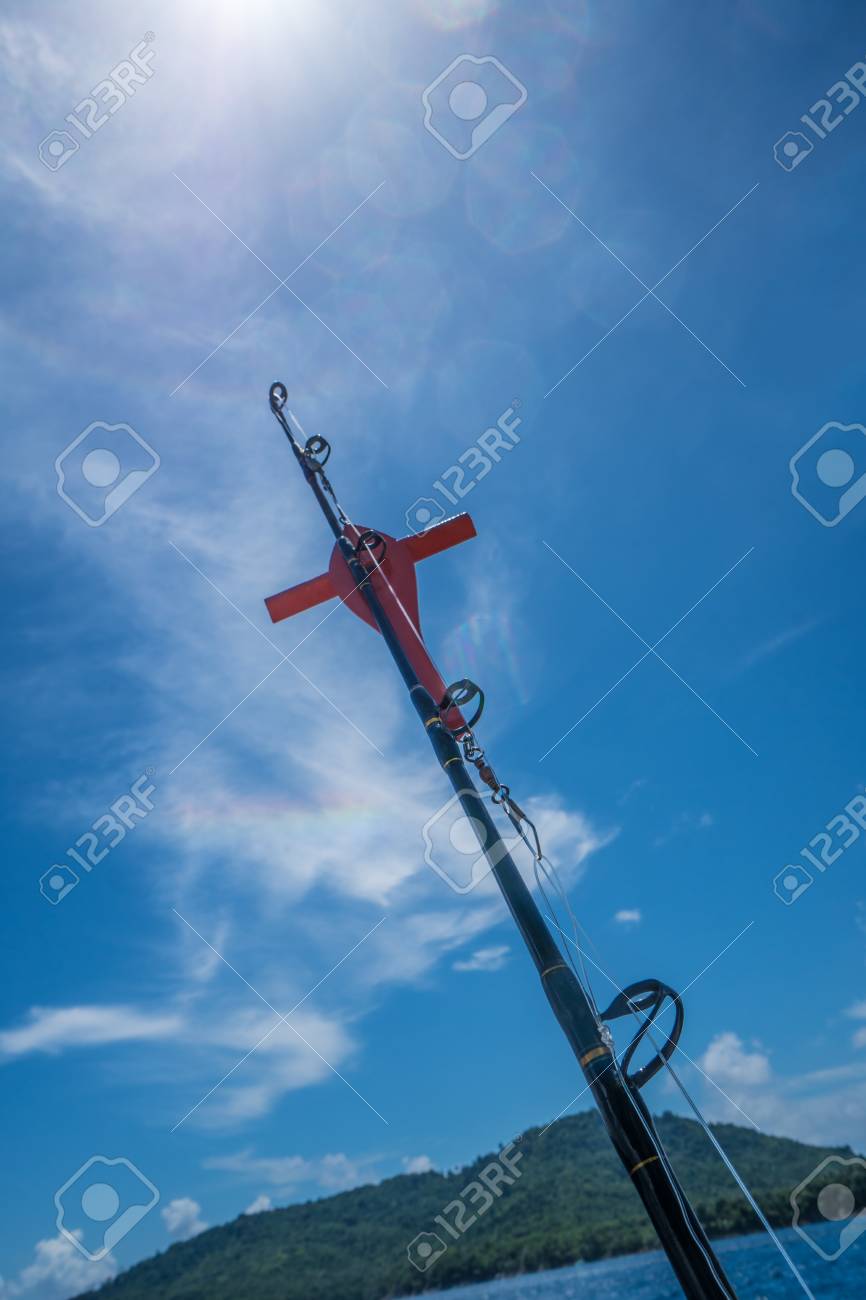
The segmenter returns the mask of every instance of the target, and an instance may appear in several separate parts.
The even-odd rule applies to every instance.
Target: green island
[[[658,1243],[637,1197],[614,1152],[595,1111],[560,1119],[547,1129],[531,1128],[515,1140],[518,1176],[456,1241],[435,1220],[498,1154],[490,1152],[457,1171],[399,1175],[328,1197],[235,1219],[136,1265],[97,1291],[101,1300],[232,1300],[247,1296],[262,1300],[380,1300],[654,1248]],[[730,1124],[718,1124],[712,1128],[774,1226],[791,1226],[790,1193],[830,1154],[851,1157],[851,1148],[819,1148]],[[666,1112],[657,1121],[662,1140],[708,1232],[715,1237],[758,1230],[757,1220],[696,1122]],[[425,1272],[411,1265],[407,1256],[407,1244],[423,1232],[437,1233],[449,1246]],[[817,1218],[816,1194],[826,1180],[814,1182],[804,1200],[804,1217]]]

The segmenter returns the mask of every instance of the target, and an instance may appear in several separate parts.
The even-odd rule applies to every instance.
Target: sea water
[[[450,1300],[682,1300],[682,1293],[662,1252],[651,1252],[533,1274],[436,1292]],[[807,1295],[772,1242],[764,1233],[716,1241],[714,1247],[740,1300],[800,1300]],[[835,1261],[825,1261],[790,1228],[778,1234],[816,1300],[864,1300],[866,1296],[866,1232]],[[834,1224],[810,1225],[810,1232],[826,1254],[832,1254],[838,1245],[839,1229]]]

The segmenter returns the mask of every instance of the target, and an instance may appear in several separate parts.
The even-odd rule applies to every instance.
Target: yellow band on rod
[[[605,1055],[610,1055],[610,1049],[604,1046],[600,1046],[591,1050],[581,1057],[579,1063],[582,1068],[593,1060]]]

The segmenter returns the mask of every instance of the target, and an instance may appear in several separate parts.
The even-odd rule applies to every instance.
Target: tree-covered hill
[[[464,1195],[466,1232],[454,1241],[443,1223],[458,1224],[461,1212],[452,1205],[498,1154],[492,1152],[456,1173],[406,1174],[324,1199],[238,1218],[139,1264],[99,1290],[100,1300],[361,1300],[381,1300],[522,1271],[531,1271],[653,1247],[656,1241],[635,1191],[619,1164],[595,1111],[559,1120],[547,1130],[529,1129],[516,1144],[518,1176],[511,1186],[502,1185],[486,1211],[470,1224],[472,1214],[489,1198]],[[758,1226],[754,1216],[696,1122],[666,1114],[658,1120],[661,1136],[688,1192],[712,1235],[749,1231]],[[791,1224],[790,1193],[830,1152],[732,1125],[717,1125],[714,1130],[774,1224]],[[435,1233],[448,1247],[425,1272],[412,1266],[406,1246],[421,1233]]]

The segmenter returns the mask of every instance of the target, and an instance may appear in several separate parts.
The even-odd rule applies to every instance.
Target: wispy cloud
[[[0,1032],[0,1054],[8,1058],[38,1053],[58,1053],[64,1049],[177,1038],[183,1029],[183,1019],[177,1015],[143,1011],[130,1006],[91,1005],[60,1008],[32,1007],[23,1025]]]
[[[240,1180],[256,1182],[272,1188],[279,1195],[287,1195],[308,1184],[328,1191],[339,1191],[368,1182],[378,1181],[375,1172],[376,1158],[353,1159],[342,1153],[327,1154],[314,1159],[297,1156],[257,1156],[249,1147],[233,1153],[209,1158],[204,1161],[204,1168],[236,1175]]]
[[[633,780],[622,794],[618,798],[617,802],[620,806],[624,806],[631,798],[631,797],[648,784],[648,778],[640,777]]]
[[[616,923],[627,926],[639,924],[642,919],[642,914],[639,909],[631,908],[617,910],[613,918]]]
[[[94,1046],[163,1038],[172,1051],[142,1064],[164,1083],[181,1048],[187,1072],[210,1086],[235,1064],[226,1051],[247,1052],[274,1020],[224,969],[215,953],[172,917],[173,906],[275,1006],[284,1011],[306,995],[388,910],[389,922],[315,996],[320,1018],[305,1034],[337,1069],[358,1046],[342,1025],[371,1008],[381,988],[425,977],[443,957],[479,936],[507,915],[491,876],[467,899],[457,899],[424,863],[422,829],[447,794],[419,736],[415,745],[395,677],[377,654],[381,647],[340,609],[341,637],[309,620],[279,633],[288,651],[307,635],[305,669],[366,730],[375,731],[388,757],[380,758],[285,665],[170,777],[170,768],[202,739],[278,659],[278,653],[164,543],[171,534],[239,608],[264,624],[258,597],[292,577],[291,557],[251,594],[249,574],[276,567],[270,555],[286,549],[277,516],[261,511],[252,533],[228,519],[216,537],[202,496],[194,507],[143,501],[136,518],[114,520],[134,538],[135,566],[159,575],[141,621],[145,630],[121,666],[130,680],[130,699],[146,699],[154,643],[160,646],[160,690],[139,726],[136,752],[125,757],[130,768],[156,766],[160,810],[137,834],[157,851],[155,867],[170,854],[172,871],[153,870],[154,901],[167,917],[163,939],[154,953],[154,967],[172,973],[167,1009],[45,1008],[1,1040],[7,1053],[87,1044]],[[239,1122],[264,1114],[286,1090],[328,1077],[326,1067],[281,1029],[195,1113],[194,1123]],[[590,856],[612,837],[556,798],[527,800],[550,856],[573,884]],[[130,554],[122,539],[102,556],[105,580],[125,590],[132,579]],[[78,788],[73,812],[89,821],[102,798]],[[284,933],[302,903],[305,921],[288,961]],[[354,673],[365,677],[365,692],[347,689],[346,640]],[[70,546],[82,540],[72,521]]]
[[[163,456],[163,467],[96,537],[57,499],[51,479],[51,461],[79,428],[38,427],[4,463],[3,472],[28,488],[25,523],[98,586],[106,633],[93,645],[91,607],[70,608],[65,634],[87,643],[89,667],[116,682],[117,719],[91,740],[92,694],[72,656],[32,682],[31,719],[56,727],[62,698],[65,728],[82,733],[79,776],[45,790],[45,807],[85,826],[146,766],[156,768],[159,808],[136,833],[136,869],[147,876],[153,908],[145,936],[153,978],[114,993],[111,1006],[44,1007],[2,1030],[0,1049],[7,1057],[84,1048],[157,1089],[170,1122],[227,1073],[269,1028],[275,1018],[171,912],[176,907],[276,1007],[284,1011],[316,989],[293,1022],[335,1068],[349,1067],[362,1051],[363,1021],[390,987],[424,978],[481,938],[507,915],[491,878],[460,900],[425,866],[421,828],[449,795],[378,639],[335,605],[272,628],[263,609],[264,596],[326,566],[329,541],[266,408],[267,368],[257,409],[247,376],[262,376],[262,356],[294,358],[293,398],[310,430],[335,437],[335,480],[358,497],[379,471],[366,469],[371,410],[354,363],[301,308],[253,318],[221,352],[219,370],[203,371],[175,398],[171,420],[163,402],[171,387],[261,298],[256,261],[168,174],[174,166],[267,262],[274,260],[256,233],[256,207],[212,174],[202,185],[181,163],[211,137],[217,103],[205,92],[192,107],[156,41],[154,95],[139,97],[56,176],[34,158],[46,114],[62,119],[87,90],[85,43],[57,48],[37,25],[18,24],[2,30],[14,93],[6,162],[47,222],[62,212],[69,242],[111,264],[110,285],[95,292],[90,275],[69,276],[68,312],[85,311],[95,330],[85,345],[90,368],[109,355],[101,391],[106,407],[125,406],[134,374],[143,433]],[[430,336],[449,302],[430,252],[408,240],[388,263],[363,315],[372,355],[393,356],[406,390],[427,365]],[[524,673],[512,582],[480,559],[448,571],[449,617],[481,633],[446,640],[445,655],[464,673],[467,654],[517,688]],[[227,1125],[260,1118],[288,1091],[332,1077],[327,1067],[283,1026],[235,1070],[188,1122]],[[355,279],[396,233],[385,187],[311,259],[341,268],[316,311],[358,317]],[[572,884],[607,837],[583,811],[543,796],[527,805],[539,819],[548,851]],[[322,206],[298,204],[292,230],[302,244],[283,273],[316,248],[382,177],[361,183],[335,153]],[[110,194],[90,173],[126,159],[132,148],[140,174],[166,175],[172,191],[141,207],[140,182],[119,165]],[[388,304],[405,302],[405,276],[430,291],[424,320],[396,319]],[[60,330],[53,365],[79,369],[75,332]],[[319,981],[387,911],[388,924],[318,988]],[[202,268],[210,254],[222,267],[218,285]],[[143,368],[161,400],[140,394]],[[272,176],[265,149],[249,166]],[[184,133],[176,132],[177,93],[185,105]],[[83,887],[63,907],[86,905]],[[254,445],[235,431],[253,427]],[[75,244],[74,230],[97,236]],[[34,95],[50,84],[50,103]],[[140,319],[156,322],[143,338]]]
[[[507,944],[478,949],[473,952],[470,957],[453,962],[453,970],[461,972],[473,972],[478,971],[491,972],[500,970],[506,962],[510,949]]]
[[[667,832],[657,837],[653,840],[654,847],[663,847],[675,839],[686,834],[709,829],[715,824],[715,818],[710,812],[704,811],[700,813],[685,812],[678,814],[673,820]]]
[[[815,629],[823,620],[815,618],[796,624],[759,643],[738,661],[737,670],[741,672],[747,671],[759,663],[773,657],[789,646],[794,644]]]
[[[157,1014],[128,1006],[48,1008],[32,1008],[24,1025],[0,1034],[0,1047],[7,1060],[36,1053],[59,1053],[73,1049],[113,1047],[116,1069],[130,1078],[154,1077],[164,1085],[171,1076],[183,1076],[183,1094],[177,1087],[167,1092],[162,1104],[165,1116],[177,1121],[185,1102],[191,1106],[257,1043],[261,1045],[195,1113],[197,1122],[210,1126],[232,1126],[266,1114],[283,1094],[332,1078],[332,1068],[344,1066],[357,1050],[357,1043],[337,1017],[329,1017],[305,1007],[291,1014],[291,1028],[253,998],[230,988],[215,1006],[206,1000],[191,1008]],[[149,1043],[148,1055],[128,1060],[126,1067],[115,1053],[123,1045],[132,1050],[141,1042]],[[155,1057],[152,1043],[161,1042],[162,1052]]]
[[[855,1004],[846,1010],[846,1015],[851,1018],[862,1021],[866,1021],[866,999]],[[856,1048],[866,1047],[866,1024],[856,1030],[852,1038],[852,1045]]]

